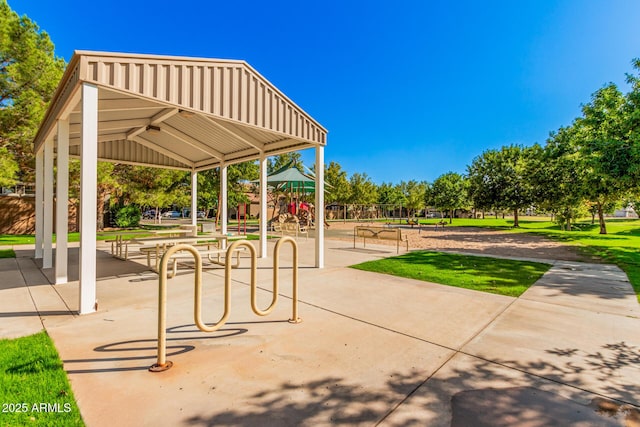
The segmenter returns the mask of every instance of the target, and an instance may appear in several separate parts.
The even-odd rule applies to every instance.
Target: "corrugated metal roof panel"
[[[174,156],[180,165],[192,165],[234,160],[240,158],[258,158],[261,152],[289,151],[326,144],[326,130],[244,61],[90,52],[76,52],[70,63],[34,142],[36,151],[55,132],[55,119],[70,115],[71,144],[78,144],[81,130],[80,89],[83,83],[95,84],[99,88],[98,103],[98,141],[125,140],[135,141],[147,150],[155,150],[162,156]],[[132,157],[167,163],[163,158],[140,154]],[[110,151],[102,151],[103,155],[117,155]],[[146,132],[150,128],[158,132]],[[215,160],[207,160],[207,155]]]

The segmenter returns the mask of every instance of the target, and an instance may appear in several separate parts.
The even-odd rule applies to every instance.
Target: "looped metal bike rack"
[[[160,372],[168,370],[173,366],[173,362],[166,360],[166,327],[167,275],[168,263],[172,255],[180,251],[187,251],[193,254],[195,262],[195,272],[194,285],[195,289],[194,304],[194,322],[202,332],[215,332],[227,322],[230,311],[231,261],[234,252],[241,246],[248,248],[251,258],[250,276],[251,296],[251,308],[256,315],[265,316],[271,313],[275,307],[278,297],[279,271],[279,255],[282,244],[289,242],[293,249],[292,302],[292,316],[289,320],[290,323],[298,323],[302,321],[298,316],[297,308],[298,290],[298,249],[296,241],[292,237],[285,236],[277,241],[274,251],[273,274],[273,296],[270,305],[264,310],[259,309],[257,305],[257,257],[255,247],[247,241],[241,240],[236,241],[227,248],[225,260],[224,307],[223,315],[217,322],[210,326],[202,321],[202,258],[197,249],[190,245],[184,244],[178,244],[168,249],[161,258],[159,272],[159,299],[158,322],[158,345],[157,362],[148,369],[152,372]]]

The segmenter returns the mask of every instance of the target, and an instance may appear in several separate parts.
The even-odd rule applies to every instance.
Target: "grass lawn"
[[[0,340],[0,401],[2,405],[0,416],[0,424],[8,426],[26,425],[49,426],[80,426],[84,425],[60,359],[53,343],[45,331],[23,338]]]
[[[504,219],[487,218],[483,219],[454,219],[452,226],[468,226],[510,230],[514,232],[521,232],[541,234],[551,239],[564,242],[578,247],[586,254],[597,256],[605,262],[618,265],[627,275],[640,303],[640,219],[626,219],[610,218],[606,220],[608,234],[604,235],[599,234],[599,223],[592,224],[590,219],[579,221],[573,225],[572,231],[562,231],[558,225],[545,218],[528,219],[530,217],[524,217],[519,220],[520,228],[513,228],[513,222],[510,218]]]
[[[10,249],[3,249],[5,250],[0,250],[0,258],[15,258],[15,254],[14,250]]]
[[[352,268],[404,277],[475,290],[515,297],[520,295],[549,269],[551,265],[539,263],[518,261],[426,251],[414,251],[399,256],[367,262],[352,266]]]

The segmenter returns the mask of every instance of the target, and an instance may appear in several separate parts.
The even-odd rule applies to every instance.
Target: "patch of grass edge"
[[[351,268],[403,277],[473,290],[487,292],[505,296],[518,297],[544,274],[552,266],[544,263],[455,254],[443,252],[423,251],[413,251],[403,255],[366,262],[351,266]]]
[[[0,339],[0,400],[2,404],[1,425],[74,426],[85,426],[83,422],[61,360],[53,343],[45,330],[33,335],[14,339]]]

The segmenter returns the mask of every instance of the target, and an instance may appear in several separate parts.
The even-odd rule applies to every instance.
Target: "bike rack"
[[[157,362],[148,369],[152,372],[163,372],[173,367],[173,362],[166,360],[166,331],[167,273],[169,258],[178,251],[187,251],[192,253],[196,262],[194,284],[195,289],[194,304],[194,322],[202,332],[215,332],[227,322],[230,311],[231,261],[233,253],[238,247],[243,246],[249,250],[251,257],[250,285],[251,289],[251,308],[256,315],[265,316],[271,313],[275,307],[278,297],[279,271],[279,255],[282,244],[287,242],[291,243],[293,254],[293,274],[292,317],[288,322],[293,323],[298,323],[302,321],[298,316],[297,308],[298,290],[298,249],[296,241],[292,237],[285,236],[276,243],[274,251],[273,274],[273,296],[270,305],[264,310],[259,309],[257,305],[257,257],[255,247],[247,241],[241,240],[236,241],[228,247],[225,259],[224,310],[222,317],[217,322],[210,326],[203,322],[201,309],[202,299],[202,258],[197,249],[190,245],[184,244],[178,244],[168,249],[161,258],[159,272],[158,344]]]

